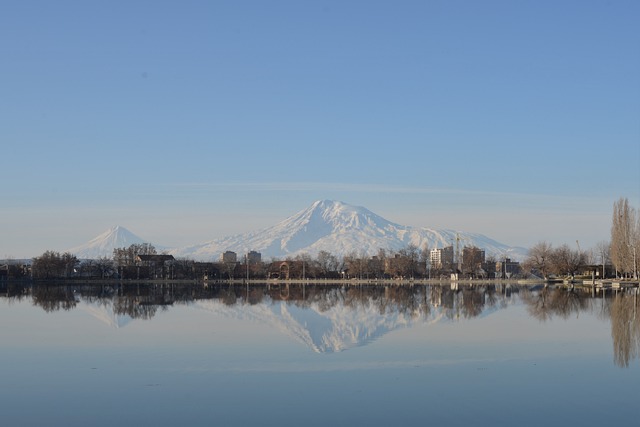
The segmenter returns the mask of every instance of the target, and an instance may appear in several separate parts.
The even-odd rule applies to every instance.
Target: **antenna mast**
[[[457,270],[460,271],[461,271],[461,265],[460,246],[460,237],[458,233],[456,233],[456,252]]]

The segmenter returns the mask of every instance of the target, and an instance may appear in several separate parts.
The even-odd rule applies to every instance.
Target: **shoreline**
[[[602,289],[634,287],[640,287],[639,280],[608,279],[604,280],[581,279],[567,280],[513,279],[402,279],[290,279],[285,280],[275,279],[219,279],[215,280],[193,279],[146,279],[142,280],[130,279],[92,279],[72,278],[70,279],[8,279],[0,280],[0,285],[59,285],[63,286],[76,285],[204,285],[221,285],[219,284],[260,286],[269,285],[316,285],[339,286],[392,286],[439,285],[499,285],[544,286],[564,286],[572,288],[591,288]]]

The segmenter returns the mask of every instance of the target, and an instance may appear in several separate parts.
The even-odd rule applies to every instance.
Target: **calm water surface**
[[[5,426],[219,425],[304,425],[311,426],[464,425],[585,426],[634,425],[640,417],[640,317],[636,292],[600,295],[550,288],[497,285],[493,286],[336,287],[325,286],[133,285],[118,286],[0,286],[0,416]]]

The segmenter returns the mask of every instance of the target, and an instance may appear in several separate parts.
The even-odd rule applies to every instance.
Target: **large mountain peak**
[[[315,202],[308,208],[299,212],[276,226],[280,228],[287,227],[305,227],[305,231],[309,231],[310,228],[316,230],[324,229],[327,233],[338,232],[343,232],[348,230],[361,229],[368,227],[386,228],[391,225],[399,227],[374,213],[363,207],[351,205],[343,202],[330,200],[320,200]]]
[[[400,227],[382,218],[365,208],[330,200],[321,200],[315,202],[310,206],[261,233],[259,241],[253,240],[254,247],[266,248],[268,255],[279,257],[286,256],[302,252],[307,252],[313,255],[322,250],[343,255],[356,249],[374,253],[378,250],[379,239],[389,231]]]

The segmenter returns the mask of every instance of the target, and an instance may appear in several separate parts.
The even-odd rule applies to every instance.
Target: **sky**
[[[365,207],[397,224],[482,233],[506,244],[526,247],[543,240],[556,244],[580,242],[583,249],[609,238],[613,203],[623,196],[640,209],[640,2],[634,1],[248,1],[4,1],[0,3],[0,258],[34,257],[47,250],[65,251],[118,224],[157,245],[183,246],[268,227],[324,198]]]

